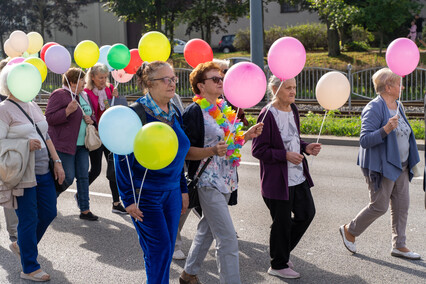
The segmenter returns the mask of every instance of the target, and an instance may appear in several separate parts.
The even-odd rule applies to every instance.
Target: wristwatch
[[[56,163],[61,163],[63,162],[59,159],[53,161]]]

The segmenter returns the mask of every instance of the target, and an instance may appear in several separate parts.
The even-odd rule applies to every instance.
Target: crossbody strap
[[[28,119],[35,127],[37,132],[42,139],[46,147],[49,157],[50,159],[51,157],[51,156],[46,142],[40,130],[37,125],[38,124],[35,124],[33,120],[25,111],[19,104],[12,100],[8,99],[6,100],[16,105]]]
[[[204,164],[200,171],[198,173],[195,177],[194,180],[195,184],[197,183],[200,177],[207,167],[211,161],[213,157],[211,155]]]

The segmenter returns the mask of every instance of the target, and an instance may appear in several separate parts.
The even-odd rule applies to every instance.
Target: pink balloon
[[[26,59],[22,57],[16,57],[12,59],[6,64],[8,65],[12,65],[16,64],[21,63]]]
[[[249,108],[254,106],[260,102],[265,95],[267,82],[265,75],[262,69],[256,65],[250,62],[243,62],[233,65],[227,72],[223,83],[224,93],[227,100],[233,105],[240,108]]]
[[[121,83],[125,83],[131,80],[133,76],[133,74],[129,74],[127,73],[122,69],[118,70],[115,70],[111,72],[112,77],[118,82]]]
[[[274,42],[270,48],[268,54],[268,63],[270,70],[274,75],[282,80],[293,78],[297,75],[303,70],[306,60],[306,53],[305,49],[303,45],[300,41],[295,38],[291,37],[282,37]]]
[[[391,71],[400,76],[404,76],[409,74],[415,70],[419,62],[420,57],[420,53],[418,48],[415,43],[411,40],[407,38],[398,38],[393,41],[388,47],[386,53],[386,60],[387,64]]]

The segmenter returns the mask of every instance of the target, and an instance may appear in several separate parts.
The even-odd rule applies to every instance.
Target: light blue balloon
[[[99,49],[100,53],[100,55],[98,61],[98,62],[103,64],[107,66],[110,72],[111,71],[114,69],[109,65],[107,58],[108,52],[111,47],[111,45],[104,45]]]
[[[138,132],[142,127],[142,123],[138,115],[129,107],[119,105],[111,107],[103,113],[99,122],[98,130],[102,142],[107,149],[116,154],[123,155],[127,155],[133,152],[134,142],[136,136]]]

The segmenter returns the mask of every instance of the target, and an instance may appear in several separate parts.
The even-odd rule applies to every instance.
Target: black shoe
[[[128,214],[128,213],[122,205],[120,202],[118,205],[114,205],[114,204],[113,202],[112,213],[120,214],[124,214],[124,215]]]
[[[98,220],[98,216],[94,215],[93,213],[89,211],[89,212],[85,214],[83,213],[80,214],[80,219],[91,221],[96,221]]]

